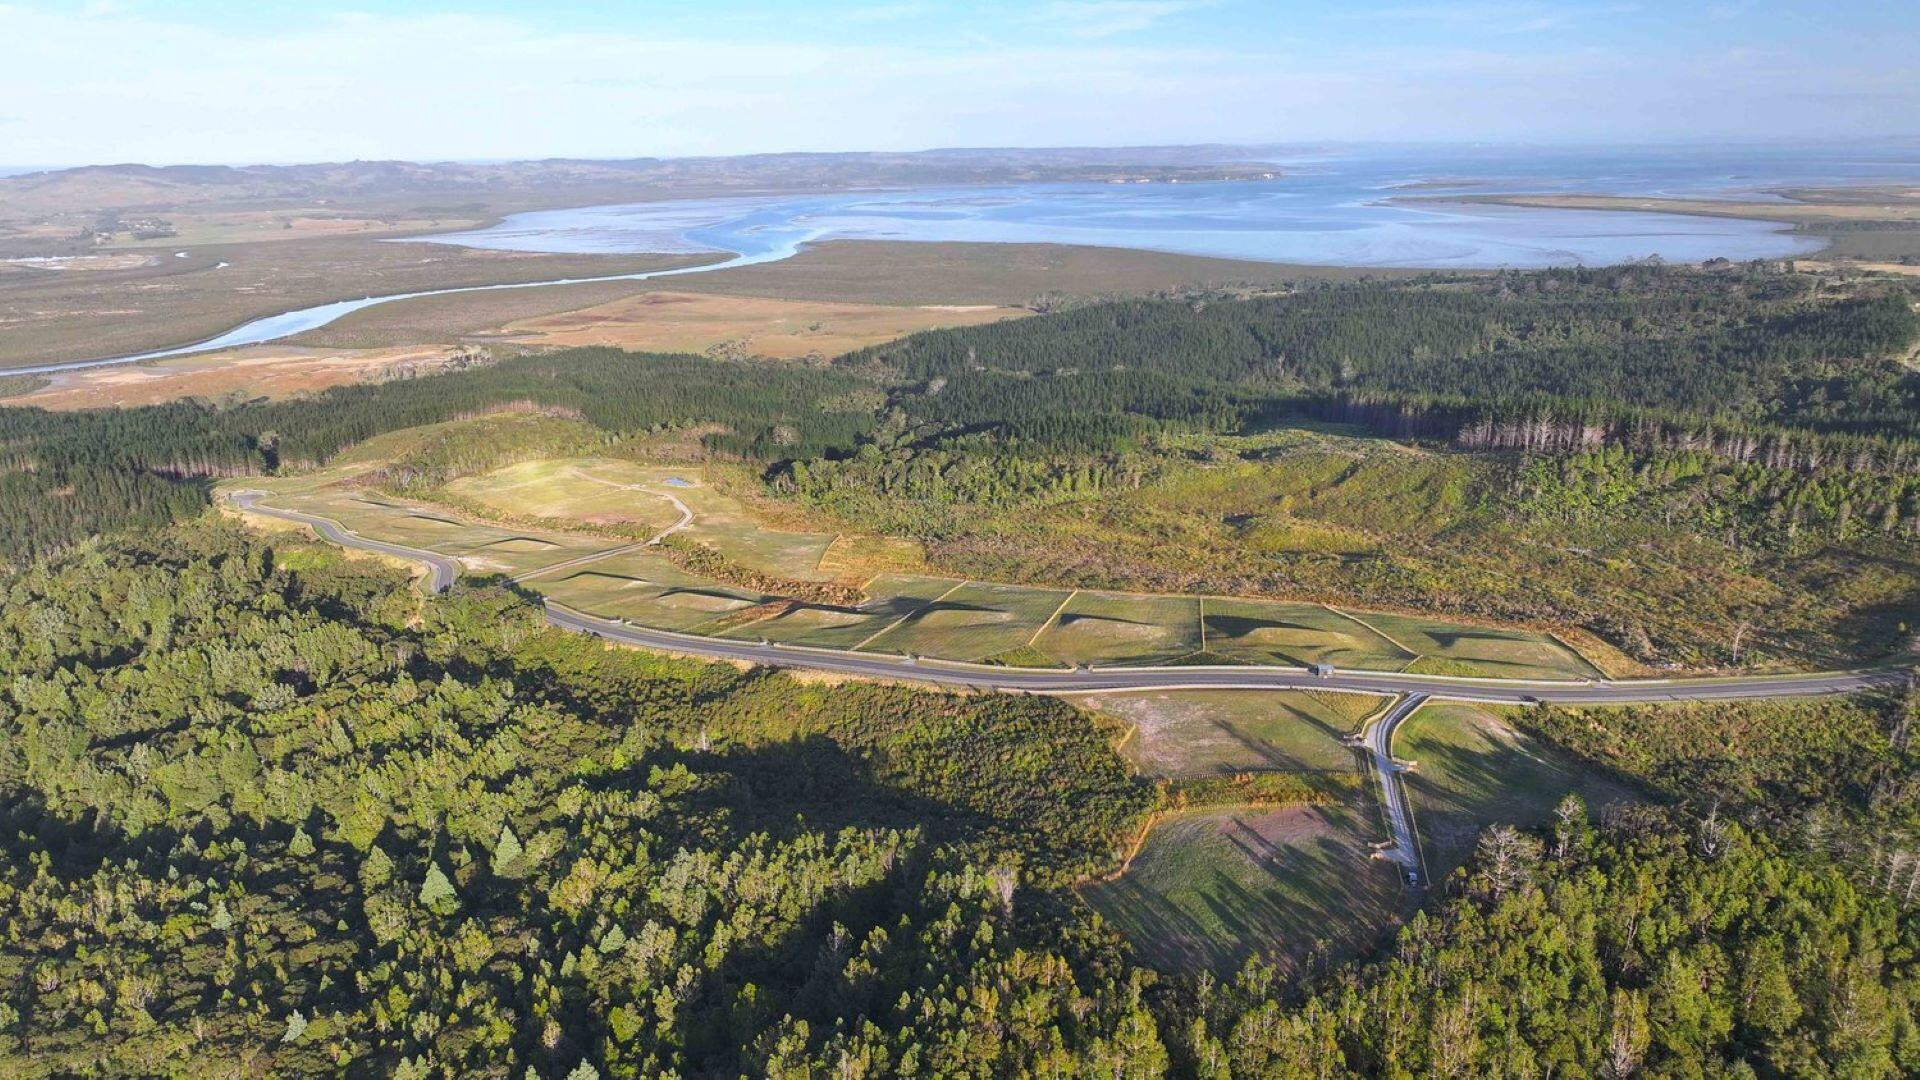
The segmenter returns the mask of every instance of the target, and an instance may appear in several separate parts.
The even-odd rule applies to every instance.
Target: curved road
[[[461,571],[456,559],[435,552],[376,541],[351,532],[332,519],[257,505],[257,500],[267,493],[257,491],[238,491],[228,497],[240,509],[246,512],[300,523],[310,527],[325,540],[349,548],[370,551],[427,565],[429,572],[429,588],[435,592],[442,592],[451,587]]]
[[[1393,861],[1407,876],[1409,883],[1417,887],[1422,884],[1426,876],[1424,860],[1420,853],[1401,774],[1405,768],[1394,759],[1391,753],[1392,739],[1399,726],[1430,699],[1428,694],[1413,693],[1393,702],[1386,712],[1369,724],[1363,734],[1363,744],[1370,757],[1380,789],[1380,802],[1392,839],[1390,846],[1379,849],[1378,856]]]
[[[684,654],[885,679],[1014,692],[1079,693],[1151,689],[1294,689],[1344,691],[1389,695],[1419,694],[1439,699],[1499,704],[1619,704],[1668,701],[1729,700],[1838,694],[1905,684],[1913,675],[1907,669],[1885,668],[1797,675],[1696,679],[1611,681],[1536,681],[1351,671],[1316,676],[1306,669],[1275,666],[1098,668],[1070,670],[1024,669],[701,636],[653,629],[582,613],[546,600],[547,617],[553,625],[625,644]],[[424,563],[431,569],[430,588],[439,592],[453,584],[460,565],[447,555],[363,538],[327,518],[260,505],[261,491],[241,491],[230,496],[241,510],[308,525],[329,542]]]

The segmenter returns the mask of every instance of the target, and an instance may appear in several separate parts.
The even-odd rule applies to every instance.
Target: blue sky
[[[1911,2],[1418,0],[1298,3],[1287,0],[885,0],[670,3],[587,0],[354,3],[204,0],[103,0],[0,3],[0,165],[125,161],[212,162],[663,155],[952,146],[1364,140],[1615,142],[1920,134],[1920,5]]]

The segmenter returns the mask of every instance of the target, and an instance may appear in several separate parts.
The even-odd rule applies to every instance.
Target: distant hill
[[[940,184],[1006,183],[1039,180],[1248,179],[1274,173],[1243,147],[1188,146],[1184,147],[1010,149],[941,149],[910,153],[790,153],[727,157],[533,160],[490,163],[381,161],[250,166],[113,164],[51,170],[0,177],[0,209],[10,216],[39,213],[158,210],[210,204],[461,195],[483,196],[589,188],[632,188],[654,194]]]

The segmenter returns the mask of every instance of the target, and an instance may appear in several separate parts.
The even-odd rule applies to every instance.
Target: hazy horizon
[[[1920,10],[1823,8],[1787,0],[1741,3],[1362,2],[1341,7],[1234,0],[1049,0],[1036,4],[955,4],[943,0],[757,1],[716,11],[571,0],[530,13],[502,1],[422,8],[381,1],[301,6],[129,0],[0,5],[0,136],[9,172],[90,164],[238,164],[381,160],[446,161],[704,156],[965,147],[1435,143],[1634,145],[1913,138],[1920,109],[1920,72],[1903,53],[1920,35]]]
[[[278,167],[389,162],[428,165],[478,165],[557,161],[613,162],[631,160],[743,159],[787,155],[915,155],[919,154],[1064,151],[1091,152],[1135,150],[1167,151],[1191,148],[1249,152],[1246,161],[1278,161],[1283,157],[1371,149],[1512,151],[1534,149],[1558,151],[1716,151],[1866,148],[1920,152],[1920,133],[1877,136],[1817,138],[1788,137],[1716,140],[1711,138],[1616,141],[1521,139],[1387,140],[1319,140],[1292,142],[1127,143],[1095,144],[1052,143],[914,147],[894,149],[852,148],[840,150],[754,150],[717,154],[652,154],[640,152],[582,155],[503,154],[467,157],[408,156],[263,160],[251,159],[174,161],[108,160],[49,162],[0,162],[0,176],[89,168],[142,167]],[[1911,164],[1920,170],[1920,155]]]

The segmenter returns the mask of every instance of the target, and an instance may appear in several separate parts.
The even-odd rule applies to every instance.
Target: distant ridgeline
[[[98,531],[165,520],[204,502],[197,480],[310,466],[377,434],[521,403],[566,410],[618,435],[672,426],[713,426],[701,442],[711,453],[773,465],[843,457],[878,437],[932,447],[986,445],[1025,454],[1120,452],[1160,432],[1228,431],[1300,417],[1359,424],[1387,435],[1451,442],[1463,448],[1558,453],[1604,446],[1701,452],[1733,462],[1813,473],[1836,469],[1901,478],[1920,470],[1920,377],[1904,364],[1920,335],[1912,286],[1783,272],[1768,266],[1710,271],[1635,266],[1316,286],[1290,295],[1243,300],[1169,299],[1104,303],[1041,317],[919,335],[842,357],[829,368],[586,349],[536,355],[425,379],[335,389],[305,399],[219,408],[197,403],[75,413],[0,408],[0,559],[59,549]]]

